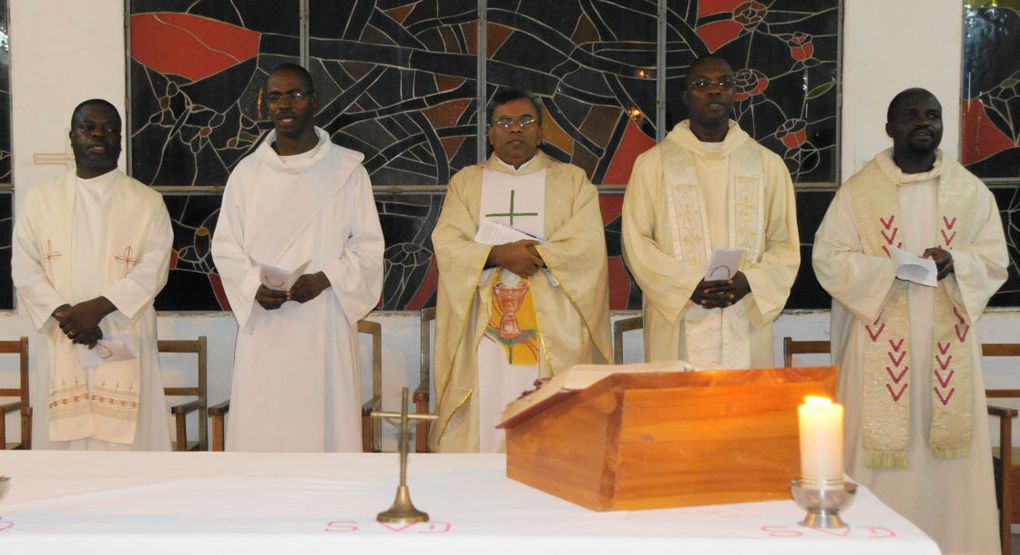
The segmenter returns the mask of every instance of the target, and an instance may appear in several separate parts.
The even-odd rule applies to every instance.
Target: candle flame
[[[807,405],[814,406],[832,405],[832,400],[826,397],[816,396],[807,396],[803,399]]]

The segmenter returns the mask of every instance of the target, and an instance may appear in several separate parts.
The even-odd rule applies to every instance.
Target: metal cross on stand
[[[419,522],[426,522],[430,519],[428,514],[415,508],[411,500],[409,490],[406,483],[407,464],[409,445],[409,420],[437,420],[437,415],[419,414],[408,414],[409,389],[405,386],[402,390],[401,412],[397,413],[387,412],[372,412],[370,417],[381,419],[400,418],[399,446],[400,462],[400,480],[393,504],[389,509],[377,515],[377,521],[386,523],[409,524]]]

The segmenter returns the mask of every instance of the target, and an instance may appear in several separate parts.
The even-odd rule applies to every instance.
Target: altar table
[[[392,503],[398,476],[397,454],[118,453],[47,451],[0,451],[0,474],[11,477],[9,494],[0,504],[0,554],[101,553],[191,554],[206,553],[413,553],[417,555],[466,553],[531,555],[541,553],[635,555],[644,553],[857,555],[864,554],[939,554],[934,542],[862,487],[845,517],[851,528],[825,531],[798,526],[803,514],[790,500],[658,510],[596,513],[506,478],[503,455],[410,454],[408,480],[414,504],[431,515],[431,522],[405,526],[380,524],[374,518]]]

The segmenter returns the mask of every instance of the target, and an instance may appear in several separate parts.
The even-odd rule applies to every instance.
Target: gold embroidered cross
[[[52,261],[60,258],[62,254],[58,252],[53,250],[51,240],[47,240],[47,251],[43,258],[44,263],[48,266],[49,272],[51,275],[53,274]]]
[[[125,277],[138,260],[138,259],[131,256],[132,252],[132,248],[129,244],[126,248],[123,254],[115,257],[116,261],[123,264],[124,268],[122,273],[122,277]]]
[[[510,204],[508,212],[500,213],[495,213],[485,214],[486,217],[509,217],[509,224],[512,228],[515,215],[516,216],[538,216],[538,213],[532,212],[533,213],[518,212],[514,212],[515,198],[515,190],[510,190]]]

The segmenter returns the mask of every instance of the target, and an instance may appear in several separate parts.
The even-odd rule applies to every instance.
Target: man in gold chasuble
[[[488,139],[495,153],[484,163],[465,168],[451,178],[441,213],[432,237],[440,272],[437,301],[436,341],[434,362],[438,420],[433,426],[429,440],[433,450],[449,452],[496,452],[504,450],[504,431],[494,429],[506,404],[533,387],[535,379],[551,376],[579,363],[604,363],[610,359],[606,247],[597,191],[581,168],[553,160],[538,149],[542,139],[540,102],[521,90],[502,90],[495,95],[488,109]]]

